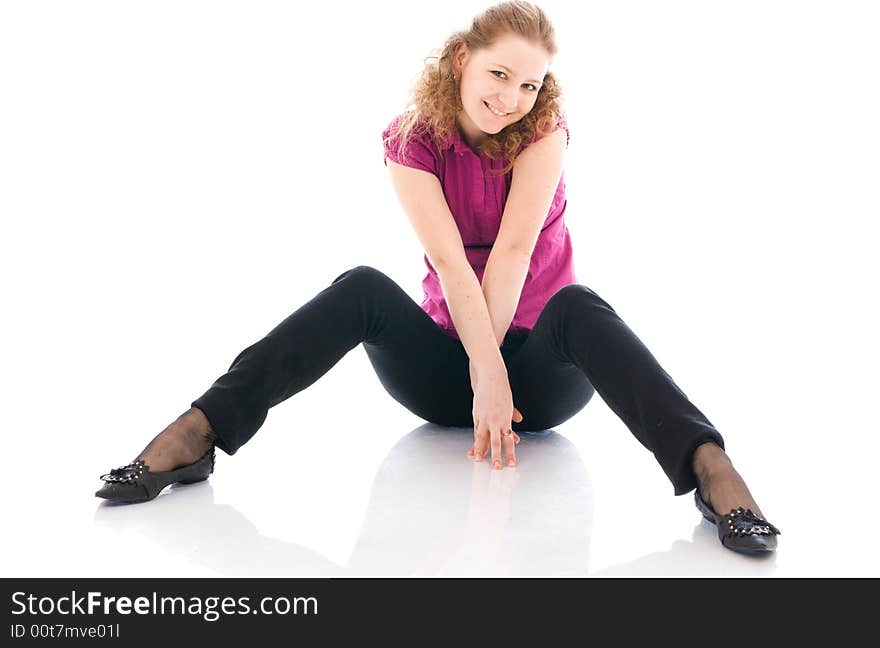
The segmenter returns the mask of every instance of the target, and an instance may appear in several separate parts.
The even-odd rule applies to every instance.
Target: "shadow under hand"
[[[366,515],[349,563],[352,575],[484,576],[533,576],[586,575],[593,510],[592,486],[577,449],[565,438],[551,430],[540,433],[520,433],[521,441],[516,448],[518,467],[493,471],[488,460],[476,463],[466,454],[473,441],[473,429],[445,427],[425,423],[400,440],[385,459],[374,481]]]

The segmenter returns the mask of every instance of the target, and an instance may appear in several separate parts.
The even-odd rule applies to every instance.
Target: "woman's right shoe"
[[[782,532],[766,520],[759,517],[749,509],[738,508],[725,515],[720,515],[702,498],[699,489],[695,489],[695,503],[705,519],[716,525],[720,541],[728,549],[741,553],[752,555],[759,555],[774,551],[777,547],[777,536]]]
[[[213,444],[197,461],[173,470],[156,472],[149,471],[149,466],[141,460],[136,460],[124,466],[112,470],[99,478],[107,482],[94,494],[98,497],[121,502],[143,502],[152,500],[167,486],[174,483],[190,484],[205,480],[213,472],[215,460],[215,448]]]

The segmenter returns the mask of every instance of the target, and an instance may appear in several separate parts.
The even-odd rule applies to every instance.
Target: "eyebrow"
[[[502,64],[494,63],[489,64],[495,66],[502,68],[506,71],[511,74],[516,74],[511,70]],[[529,82],[540,85],[543,82],[536,79],[528,79],[527,82]]]

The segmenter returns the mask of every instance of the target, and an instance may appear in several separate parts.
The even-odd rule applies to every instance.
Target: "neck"
[[[477,137],[472,137],[462,125],[463,118],[460,114],[456,121],[456,125],[459,133],[463,140],[470,148],[476,152],[478,152],[482,143],[486,140],[486,134],[479,131],[480,135]]]

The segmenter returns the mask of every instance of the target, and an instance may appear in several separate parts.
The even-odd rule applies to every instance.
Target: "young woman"
[[[105,475],[98,497],[128,501],[151,501],[166,485],[204,480],[213,471],[215,445],[231,456],[259,430],[269,409],[314,383],[354,347],[362,344],[387,393],[415,414],[438,425],[474,427],[474,442],[468,453],[476,462],[489,455],[493,469],[516,465],[517,431],[547,430],[573,417],[597,391],[641,443],[653,453],[679,496],[695,489],[695,502],[705,517],[716,525],[723,546],[748,554],[775,550],[779,530],[766,520],[726,454],[722,436],[674,382],[611,306],[591,289],[575,281],[571,242],[564,219],[566,205],[563,161],[569,130],[559,104],[561,90],[549,66],[557,50],[552,26],[540,8],[526,2],[504,2],[476,16],[468,30],[451,35],[438,58],[432,56],[412,90],[410,109],[393,119],[383,133],[385,160],[396,195],[424,247],[427,274],[423,281],[425,299],[419,306],[387,275],[367,265],[350,268],[261,339],[240,352],[226,372],[176,420],[153,439],[136,460]]]

